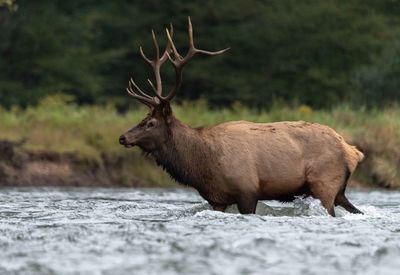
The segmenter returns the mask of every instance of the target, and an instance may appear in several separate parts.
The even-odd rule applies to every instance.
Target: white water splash
[[[337,218],[330,217],[317,199],[299,197],[292,203],[282,203],[275,201],[259,201],[255,215],[240,215],[236,206],[230,206],[225,213],[215,211],[195,193],[187,190],[138,189],[0,189],[0,274],[339,274],[398,274],[400,250],[400,192],[349,192],[349,199],[366,214],[351,214],[342,208],[336,207]]]

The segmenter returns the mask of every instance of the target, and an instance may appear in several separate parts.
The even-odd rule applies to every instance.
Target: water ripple
[[[400,192],[350,192],[350,198],[366,215],[351,214],[340,208],[336,208],[337,218],[329,217],[319,201],[309,198],[298,198],[292,203],[280,203],[275,201],[259,202],[255,215],[239,215],[236,205],[229,207],[225,213],[216,212],[195,193],[187,189],[166,190],[162,189],[58,189],[7,188],[0,190],[0,274],[267,274],[398,274],[400,262],[396,260],[400,255]]]

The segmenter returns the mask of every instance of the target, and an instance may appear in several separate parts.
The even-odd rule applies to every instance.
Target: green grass
[[[118,144],[118,137],[127,129],[133,126],[143,118],[147,112],[146,107],[139,107],[128,112],[124,115],[117,114],[114,105],[104,106],[77,106],[66,95],[59,95],[46,98],[38,106],[23,110],[16,108],[9,110],[0,109],[0,139],[16,141],[26,138],[24,148],[33,151],[50,151],[60,153],[72,153],[79,159],[91,162],[102,162],[105,155],[111,158],[119,158],[128,163],[124,164],[124,175],[133,175],[128,177],[121,176],[119,184],[127,184],[133,177],[141,179],[152,186],[169,185],[173,183],[164,172],[143,156],[138,148],[127,150]],[[354,144],[364,151],[367,157],[356,173],[355,179],[366,184],[389,185],[393,187],[400,187],[400,173],[397,169],[400,165],[400,107],[395,107],[383,110],[355,110],[347,106],[340,106],[329,111],[313,110],[305,105],[293,108],[282,105],[275,105],[270,111],[255,111],[236,103],[230,108],[216,109],[209,109],[205,101],[195,101],[172,107],[176,116],[184,122],[193,127],[212,125],[226,121],[242,119],[257,122],[269,122],[287,120],[304,120],[328,125],[342,134],[349,143]]]

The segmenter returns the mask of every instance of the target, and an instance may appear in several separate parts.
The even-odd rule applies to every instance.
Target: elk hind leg
[[[335,200],[335,204],[336,206],[340,206],[342,207],[349,212],[355,214],[362,214],[364,213],[357,208],[348,200],[344,194],[344,192],[342,192],[338,194]]]
[[[347,167],[346,172],[345,179],[343,183],[343,186],[341,190],[337,195],[335,199],[335,204],[336,206],[340,206],[342,207],[349,212],[355,214],[363,214],[363,212],[358,209],[349,201],[345,195],[345,191],[348,183],[349,178],[351,177],[351,173],[349,169]]]
[[[330,160],[327,160],[319,163],[319,166],[315,167],[309,171],[307,178],[308,185],[311,193],[313,197],[320,200],[323,207],[325,207],[330,215],[334,217],[335,215],[335,209],[334,211],[335,201],[337,196],[344,187],[346,183],[349,176],[345,168],[339,169],[337,167],[343,167],[340,159],[334,159]]]

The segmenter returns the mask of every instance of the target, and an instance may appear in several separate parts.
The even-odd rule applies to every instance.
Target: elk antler
[[[216,51],[215,52],[198,49],[194,46],[193,33],[192,23],[191,22],[190,17],[188,17],[188,28],[189,46],[189,50],[184,58],[179,54],[172,40],[172,34],[166,29],[167,36],[169,43],[172,47],[175,59],[172,58],[168,52],[167,56],[174,66],[175,70],[176,76],[175,86],[172,88],[167,96],[162,98],[162,99],[166,101],[170,101],[176,94],[180,87],[182,82],[182,69],[189,61],[194,55],[199,54],[207,55],[212,56],[218,55],[224,53],[231,48],[226,48],[222,50]]]
[[[168,43],[165,50],[163,54],[160,59],[160,53],[158,43],[154,32],[152,29],[152,34],[153,42],[155,49],[156,53],[156,57],[153,61],[147,58],[143,51],[142,47],[140,47],[140,53],[142,57],[154,70],[157,88],[155,88],[151,81],[148,78],[148,81],[151,85],[155,92],[157,97],[161,100],[162,88],[162,84],[160,72],[161,65],[168,59],[167,54],[171,49],[171,46],[169,42]],[[142,91],[134,81],[131,77],[128,85],[127,92],[132,96],[140,101],[150,107],[152,106],[155,107],[160,103],[155,98],[150,96]],[[170,28],[171,33],[173,33],[173,27],[171,23]]]
[[[173,27],[171,23],[170,30],[166,29],[168,41],[165,51],[160,58],[159,46],[154,32],[152,29],[152,35],[156,56],[154,60],[147,58],[143,51],[142,47],[140,47],[140,53],[142,57],[152,68],[154,72],[156,85],[155,86],[149,78],[148,81],[154,92],[156,97],[152,97],[142,91],[134,81],[130,79],[127,90],[129,94],[148,106],[156,107],[162,103],[166,103],[170,102],[180,88],[182,81],[182,69],[194,55],[199,54],[213,56],[221,54],[230,49],[228,48],[215,52],[198,49],[194,46],[192,24],[189,16],[188,19],[189,50],[184,58],[179,54],[172,40],[173,32]],[[173,65],[176,75],[175,85],[171,89],[167,96],[162,96],[162,82],[160,72],[160,68],[168,58]],[[171,55],[173,52],[173,58]]]

